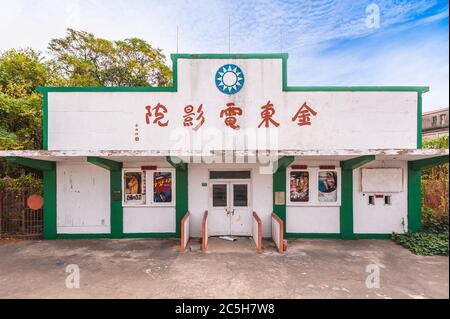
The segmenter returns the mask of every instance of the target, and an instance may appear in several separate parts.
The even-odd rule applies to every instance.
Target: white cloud
[[[179,0],[154,1],[134,0],[125,1],[113,0],[0,0],[0,50],[30,46],[44,51],[50,39],[64,36],[66,27],[76,27],[109,39],[121,39],[134,36],[145,39],[168,54],[176,52],[176,30],[179,25],[179,52],[203,53],[208,52],[228,52],[228,18],[231,17],[231,52],[277,52],[281,51],[280,34],[281,29],[283,51],[290,53],[289,66],[290,84],[325,85],[392,85],[431,85],[431,92],[424,96],[424,110],[448,105],[448,90],[443,87],[448,85],[448,33],[435,35],[432,31],[413,41],[402,41],[396,35],[406,33],[412,28],[420,29],[448,18],[448,6],[421,19],[417,19],[418,14],[423,14],[435,6],[438,1],[334,1],[330,0],[300,1],[284,1],[262,0],[257,1]],[[381,15],[381,30],[368,29],[365,24],[366,8],[369,3],[379,4]],[[371,35],[382,34],[384,39],[373,41]],[[361,39],[367,39],[367,43],[359,43]],[[389,44],[390,37],[394,42]]]

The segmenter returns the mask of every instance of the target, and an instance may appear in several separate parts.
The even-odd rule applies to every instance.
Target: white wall
[[[297,206],[286,204],[286,231],[289,233],[340,233],[340,206]],[[338,161],[305,161],[300,158],[296,158],[295,162],[291,165],[306,165],[309,167],[318,167],[321,165],[334,165],[337,169],[340,164]],[[316,184],[310,184],[310,188],[317,188]],[[287,187],[286,192],[286,196],[288,196],[289,189]],[[342,186],[341,185],[338,179],[338,186]]]
[[[175,206],[171,207],[130,207],[125,206],[123,209],[123,233],[171,233],[176,231],[176,210]],[[141,162],[129,161],[123,163],[123,168],[135,168],[139,169],[143,166],[150,166],[154,165],[160,168],[173,168],[166,162]],[[174,183],[172,187],[176,187]]]
[[[381,161],[377,160],[367,164],[363,168],[397,168],[399,167],[403,169],[403,191],[395,193],[387,193],[380,189],[380,191],[375,193],[361,193],[361,168],[353,170],[353,200],[354,222],[354,233],[358,233],[389,234],[393,232],[402,233],[407,229],[407,177],[407,161]],[[375,199],[375,206],[368,205],[368,195],[392,195],[392,205],[384,205],[384,198]]]
[[[179,143],[181,133],[191,137],[198,137],[213,131],[229,136],[233,134],[244,135],[247,129],[262,131],[266,128],[257,129],[261,119],[261,107],[271,100],[276,112],[273,118],[281,124],[278,128],[278,148],[283,149],[337,149],[416,148],[417,134],[417,92],[282,92],[282,64],[281,59],[179,59],[178,64],[178,92],[49,92],[49,146],[49,150],[158,150],[198,148],[208,142],[206,138],[196,146]],[[226,63],[235,63],[244,71],[245,83],[241,91],[233,95],[222,94],[215,86],[215,72]],[[183,128],[184,107],[191,104],[197,108],[202,103],[206,121],[202,128],[194,134],[191,128]],[[168,110],[165,119],[170,121],[167,127],[145,124],[146,105],[154,106],[158,103],[164,104]],[[226,126],[219,113],[231,101],[243,109],[244,114],[237,119],[241,128],[238,132]],[[311,118],[312,126],[299,126],[291,120],[304,101],[317,112],[317,116]],[[219,149],[231,149],[220,142],[214,144]],[[135,128],[137,124],[140,140],[135,142]]]
[[[263,230],[263,237],[271,237],[271,215],[273,208],[273,199],[272,190],[273,180],[271,174],[260,174],[258,164],[190,164],[188,173],[189,187],[188,191],[189,195],[189,210],[191,214],[191,236],[196,237],[201,237],[201,223],[204,211],[209,209],[209,192],[208,190],[210,185],[209,176],[209,170],[245,169],[251,170],[251,188],[250,193],[252,197],[250,201],[252,204],[252,210],[256,212],[261,219]],[[206,187],[202,186],[202,183],[207,183]]]
[[[109,171],[88,163],[73,163],[57,162],[57,234],[64,234],[105,233],[110,233],[110,175]]]

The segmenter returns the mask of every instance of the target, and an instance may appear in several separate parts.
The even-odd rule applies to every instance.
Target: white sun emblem
[[[219,68],[216,74],[215,79],[216,85],[219,90],[224,93],[229,94],[234,94],[240,91],[243,86],[244,82],[244,75],[241,69],[237,66],[233,64],[228,64]]]

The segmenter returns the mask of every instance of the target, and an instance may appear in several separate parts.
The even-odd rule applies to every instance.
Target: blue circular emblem
[[[223,93],[228,94],[234,94],[240,91],[244,84],[244,75],[241,69],[237,66],[233,64],[226,64],[218,69],[215,78],[216,85],[219,90]]]

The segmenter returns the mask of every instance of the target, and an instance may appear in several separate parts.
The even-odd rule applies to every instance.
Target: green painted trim
[[[123,236],[123,238],[177,238],[180,236],[176,233],[124,233]]]
[[[176,224],[176,235],[179,236],[181,235],[181,221],[188,210],[188,164],[182,162],[181,158],[168,156],[167,155],[166,159],[168,163],[176,169]]]
[[[57,195],[56,197],[57,189],[57,182],[56,166],[51,170],[43,170],[43,199],[44,203],[43,210],[43,237],[47,240],[56,238],[57,226]]]
[[[36,88],[37,91],[42,93],[57,92],[87,92],[85,93],[92,92],[176,92],[175,87],[171,86],[169,87],[40,87]]]
[[[110,170],[110,206],[111,214],[110,218],[111,228],[111,238],[123,238],[123,217],[122,194],[120,198],[114,199],[114,193],[122,193],[122,174],[121,170]]]
[[[166,159],[169,164],[173,167],[180,170],[187,170],[187,164],[182,162],[184,161],[177,157],[167,156]]]
[[[295,160],[295,156],[284,156],[275,163],[274,162],[273,173],[273,211],[284,223],[284,235],[286,235],[286,202],[282,205],[275,205],[275,192],[284,192],[286,196],[286,168]]]
[[[305,238],[330,239],[328,238],[336,239],[341,238],[341,234],[337,233],[286,233],[286,238]]]
[[[215,54],[208,53],[204,54],[171,54],[171,60],[184,59],[287,59],[289,54],[285,53],[259,53],[237,54]]]
[[[122,168],[122,163],[111,160],[98,157],[87,156],[87,162],[108,170],[113,171],[120,171]]]
[[[176,235],[177,237],[181,236],[181,221],[188,210],[188,170],[186,169],[177,168],[176,171]]]
[[[341,195],[340,218],[340,225],[341,237],[344,239],[352,239],[354,236],[353,204],[353,170],[366,164],[371,161],[375,160],[375,156],[371,155],[354,158],[339,163],[342,169],[341,176]]]
[[[102,168],[110,171],[110,208],[111,238],[123,238],[123,219],[122,192],[122,163],[111,160],[98,157],[87,157],[87,161],[92,164],[98,166]],[[117,198],[113,195],[120,192],[121,196]]]
[[[47,161],[34,159],[19,157],[12,156],[6,158],[7,161],[19,165],[30,168],[43,171],[51,171],[55,169],[56,165],[56,163],[52,161]]]
[[[344,239],[352,239],[354,227],[353,222],[353,169],[342,169],[341,174],[341,195],[340,218],[340,227],[341,237]]]
[[[56,239],[105,239],[110,238],[110,234],[56,234]]]
[[[392,234],[373,234],[367,233],[369,234],[354,234],[354,238],[357,239],[390,239],[392,238]]]
[[[276,205],[275,202],[275,193],[278,192],[284,192],[286,195],[286,169],[284,168],[280,168],[274,173],[273,174],[273,211],[280,219],[284,221],[284,233],[286,233],[286,204],[280,205]]]
[[[406,92],[428,92],[430,87],[424,86],[288,86],[283,89],[283,91],[291,91],[314,92]]]
[[[417,148],[420,149],[421,149],[423,145],[422,134],[422,92],[420,91],[418,91],[417,114]]]
[[[414,170],[422,170],[430,168],[436,166],[445,164],[449,162],[449,156],[445,155],[441,156],[423,159],[421,160],[411,161],[408,163],[410,168]]]
[[[422,213],[421,209],[422,203],[421,175],[421,170],[412,168],[414,162],[408,162],[408,191],[407,195],[408,215],[408,232],[412,233],[421,231],[422,227]]]
[[[273,170],[274,172],[278,170],[279,169],[284,169],[288,167],[293,161],[294,163],[295,157],[293,156],[283,156],[282,158],[278,159],[278,161],[274,163],[274,167]]]
[[[340,162],[340,165],[342,169],[355,169],[364,165],[376,159],[374,155],[368,155],[366,156],[362,156],[343,161]]]
[[[45,92],[43,94],[43,150],[48,150],[48,94],[49,93]]]

